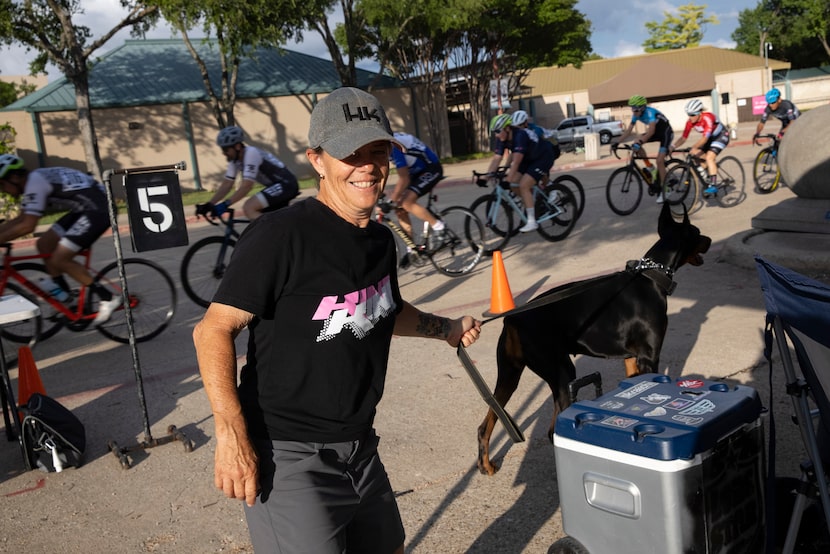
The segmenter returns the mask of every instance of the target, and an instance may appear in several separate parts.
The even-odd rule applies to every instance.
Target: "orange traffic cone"
[[[501,251],[493,251],[493,265],[491,295],[491,303],[489,313],[493,315],[503,313],[515,308],[513,296],[508,282]]]
[[[25,405],[33,393],[46,394],[45,389],[36,366],[31,349],[27,346],[20,346],[18,354],[18,405]]]

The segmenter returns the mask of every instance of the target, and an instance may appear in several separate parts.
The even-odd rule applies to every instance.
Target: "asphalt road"
[[[226,499],[213,488],[213,424],[196,365],[190,332],[203,313],[180,291],[174,324],[156,339],[137,347],[152,439],[164,438],[168,425],[177,425],[195,442],[195,450],[187,454],[179,442],[135,451],[132,469],[124,470],[105,447],[110,439],[127,446],[146,440],[129,347],[111,342],[93,330],[76,333],[65,330],[36,347],[34,353],[47,393],[63,401],[86,425],[88,444],[86,465],[57,474],[25,471],[15,443],[0,445],[1,552],[251,552],[240,503]],[[491,451],[502,468],[493,478],[479,475],[475,467],[476,429],[487,409],[449,346],[434,341],[398,338],[394,339],[386,391],[376,419],[383,458],[396,491],[407,532],[407,553],[542,553],[563,534],[553,449],[546,436],[553,407],[546,386],[528,371],[507,407],[529,440],[514,445],[498,426]],[[661,369],[671,377],[694,375],[757,386],[768,406],[767,367],[762,355],[763,306],[756,272],[719,259],[728,239],[750,228],[750,219],[763,208],[793,195],[786,187],[768,196],[756,195],[748,183],[746,200],[734,209],[707,206],[692,219],[714,242],[702,268],[685,267],[675,276],[679,286],[669,302],[670,326],[661,358]],[[534,233],[513,238],[502,254],[516,305],[558,284],[622,269],[627,260],[641,257],[655,240],[659,208],[649,196],[631,217],[615,216],[604,201],[606,177],[619,165],[607,162],[568,167],[586,188],[586,208],[572,235],[564,241],[550,244]],[[437,274],[430,266],[404,271],[400,278],[404,297],[422,309],[454,317],[467,313],[479,316],[489,308],[492,267],[488,259],[468,276],[453,279]],[[454,166],[438,193],[440,205],[468,205],[484,191],[469,183],[471,169],[484,170],[486,160]],[[488,383],[495,383],[495,347],[501,326],[497,321],[485,326],[480,341],[469,350]],[[578,375],[600,370],[608,391],[624,376],[621,360],[576,359]],[[796,475],[800,452],[795,431],[779,431],[779,474]],[[186,246],[144,254],[163,265],[178,283],[179,264]],[[786,426],[789,400],[779,391],[772,402],[781,426]],[[748,173],[757,147],[734,145],[729,152],[743,160]],[[114,258],[111,239],[103,238],[96,249],[96,258],[106,262]],[[190,226],[190,243],[217,231],[201,223]],[[577,162],[563,158],[557,166]]]

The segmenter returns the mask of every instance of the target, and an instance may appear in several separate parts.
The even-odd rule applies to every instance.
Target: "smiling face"
[[[345,220],[359,227],[365,227],[371,219],[376,203],[382,193],[389,174],[389,160],[391,145],[388,141],[375,141],[362,147],[346,158],[339,160],[321,149],[307,149],[307,156],[315,170],[320,176],[320,191],[318,199]]]

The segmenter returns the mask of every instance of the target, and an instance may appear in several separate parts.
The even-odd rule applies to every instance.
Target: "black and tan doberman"
[[[548,436],[552,439],[556,416],[569,405],[568,383],[575,379],[575,368],[571,356],[579,354],[604,358],[625,358],[626,376],[658,371],[659,357],[668,323],[667,298],[674,288],[673,274],[683,264],[700,265],[704,262],[702,256],[709,248],[712,241],[688,220],[686,215],[681,223],[674,220],[666,203],[662,209],[658,225],[659,239],[640,260],[629,262],[625,270],[589,280],[565,284],[541,295],[529,303],[538,302],[541,307],[506,316],[497,349],[498,375],[494,395],[501,406],[505,406],[516,389],[524,368],[528,367],[549,384],[555,405]],[[479,452],[477,466],[482,473],[492,475],[497,469],[489,458],[489,444],[496,420],[494,412],[490,409],[478,430]],[[552,295],[557,295],[556,299],[546,298]]]

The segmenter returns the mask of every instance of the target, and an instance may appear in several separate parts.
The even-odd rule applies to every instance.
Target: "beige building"
[[[214,141],[219,128],[212,114],[197,67],[180,40],[130,40],[102,58],[92,69],[90,80],[92,112],[104,169],[129,169],[187,162],[187,170],[179,175],[183,188],[214,188],[222,181],[227,163]],[[310,113],[315,103],[340,85],[331,62],[290,51],[262,50],[255,58],[242,60],[234,115],[238,125],[244,129],[248,143],[272,152],[301,178],[310,177],[311,173],[305,154]],[[16,145],[20,156],[32,167],[64,165],[86,170],[85,158],[78,131],[73,87],[63,78],[0,111],[0,120],[7,121],[17,130]],[[394,128],[418,135],[427,142],[432,142],[425,128],[426,113],[415,92],[391,78],[359,69],[359,86],[371,89],[386,107]],[[218,63],[202,44],[204,60],[218,67]]]

